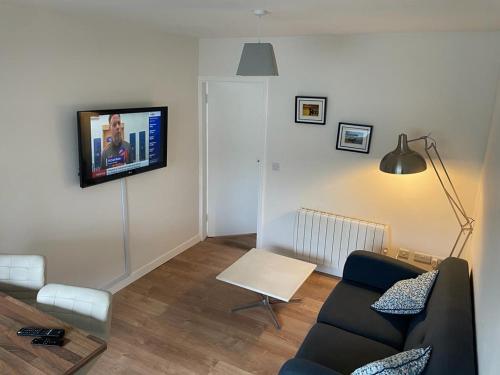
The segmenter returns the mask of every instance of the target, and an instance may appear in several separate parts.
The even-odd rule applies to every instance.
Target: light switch
[[[280,171],[280,163],[278,162],[272,162],[272,170],[275,171]]]

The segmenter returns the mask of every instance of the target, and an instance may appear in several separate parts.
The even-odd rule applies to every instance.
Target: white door
[[[207,191],[207,236],[218,236],[253,233],[257,233],[257,220],[259,201],[262,158],[264,149],[265,117],[265,84],[261,82],[210,82],[206,84],[207,102],[206,113],[207,127],[207,167],[206,171]]]

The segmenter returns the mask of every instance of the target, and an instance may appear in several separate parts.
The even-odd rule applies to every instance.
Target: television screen
[[[78,132],[80,169],[79,171],[81,188],[166,166],[167,138],[167,107],[152,107],[146,108],[78,111]]]

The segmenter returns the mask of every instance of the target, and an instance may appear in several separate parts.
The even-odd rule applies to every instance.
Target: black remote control
[[[57,346],[62,346],[64,341],[63,339],[50,337],[38,337],[33,339],[31,343],[34,345]]]
[[[65,331],[64,329],[53,329],[34,327],[25,327],[20,329],[17,333],[18,336],[31,336],[42,337],[59,338],[59,339],[64,337]]]

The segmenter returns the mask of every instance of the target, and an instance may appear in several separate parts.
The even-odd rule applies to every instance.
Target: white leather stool
[[[45,260],[43,256],[35,255],[12,255],[0,254],[0,291],[1,291],[15,298],[32,305],[35,304],[38,291],[45,285]]]
[[[111,317],[111,308],[112,296],[109,292],[100,290],[57,284],[48,284],[39,291],[37,298],[37,307],[41,310],[57,318],[104,340],[108,339],[110,331]],[[96,362],[98,357],[76,372],[79,375],[86,374]]]

